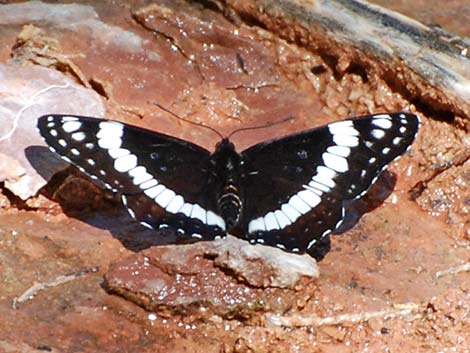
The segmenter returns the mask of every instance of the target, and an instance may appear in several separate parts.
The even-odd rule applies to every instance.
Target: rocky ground
[[[252,19],[242,18],[207,1],[193,3],[165,1],[155,2],[137,1],[14,2],[0,5],[0,106],[2,110],[0,139],[0,351],[5,352],[376,352],[467,352],[470,345],[469,312],[470,303],[469,246],[470,169],[466,117],[417,105],[379,76],[360,67],[338,72],[328,57],[281,39]],[[188,120],[213,126],[224,135],[241,127],[262,125],[291,116],[296,118],[284,124],[235,134],[233,140],[239,151],[261,141],[353,116],[386,111],[412,111],[421,117],[422,127],[410,152],[390,166],[362,201],[349,205],[350,227],[326,240],[312,256],[289,255],[281,250],[250,246],[234,239],[189,245],[170,245],[175,239],[160,237],[134,223],[114,196],[100,188],[77,170],[49,156],[34,127],[37,116],[53,112],[66,112],[114,119],[184,138],[212,150],[218,138],[210,131],[175,119],[155,104],[163,105]],[[469,35],[464,1],[447,2],[445,7],[427,2],[375,2],[428,24],[433,23],[462,36]]]

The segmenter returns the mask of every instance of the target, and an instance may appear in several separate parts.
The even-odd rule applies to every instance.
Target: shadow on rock
[[[380,174],[380,175],[376,182],[372,185],[364,196],[358,199],[346,201],[344,202],[345,212],[345,216],[343,222],[338,229],[337,228],[332,234],[340,234],[349,230],[357,224],[360,219],[364,214],[372,211],[381,205],[392,193],[396,182],[396,176],[392,173],[386,170]]]
[[[152,246],[195,243],[197,239],[178,236],[175,230],[168,228],[159,230],[149,229],[143,226],[128,214],[120,201],[120,197],[105,190],[99,181],[93,181],[75,168],[71,168],[57,173],[54,177],[50,178],[50,169],[61,170],[68,165],[45,147],[37,146],[32,146],[25,151],[27,157],[40,175],[50,181],[42,191],[47,197],[59,203],[63,211],[66,215],[80,220],[95,227],[110,231],[114,238],[118,239],[127,249],[137,252]],[[391,173],[385,170],[365,195],[357,200],[345,201],[345,217],[343,223],[333,234],[341,234],[354,227],[362,215],[380,206],[391,193],[396,182],[396,177]],[[307,253],[317,261],[321,261],[331,249],[330,237],[326,236],[318,242],[314,248],[310,249]]]

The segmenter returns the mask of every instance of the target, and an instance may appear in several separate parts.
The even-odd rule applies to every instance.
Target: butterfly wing
[[[397,113],[366,116],[333,123],[326,126],[256,145],[242,152],[244,171],[245,200],[242,224],[250,240],[283,248],[292,251],[304,252],[324,236],[339,226],[344,216],[343,201],[360,197],[366,192],[386,165],[405,152],[413,141],[419,127],[419,118],[412,114]]]
[[[63,115],[47,115],[38,119],[38,130],[52,151],[58,154],[65,160],[75,165],[93,179],[103,183],[105,187],[122,195],[123,202],[131,215],[147,227],[156,228],[170,226],[185,234],[200,238],[212,239],[225,234],[225,224],[221,217],[214,213],[216,202],[211,193],[206,191],[211,190],[210,159],[210,152],[194,144],[162,134],[117,122],[87,117]]]

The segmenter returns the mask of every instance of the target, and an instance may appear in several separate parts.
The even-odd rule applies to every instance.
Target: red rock
[[[169,316],[176,314],[198,318],[205,318],[214,315],[225,317],[248,318],[261,311],[283,312],[297,306],[294,287],[298,289],[313,285],[312,280],[318,276],[318,270],[314,259],[306,255],[301,256],[284,252],[278,249],[261,246],[256,246],[232,237],[217,241],[175,246],[166,246],[150,248],[112,265],[105,277],[105,285],[108,290],[119,294],[151,311],[157,312],[161,315]]]

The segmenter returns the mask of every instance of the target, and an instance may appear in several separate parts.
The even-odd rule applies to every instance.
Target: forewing
[[[253,241],[276,246],[292,251],[304,252],[317,241],[340,225],[344,216],[343,201],[360,197],[366,192],[386,165],[405,152],[413,141],[419,127],[419,118],[413,114],[395,113],[366,116],[333,123],[326,126],[256,145],[243,152],[245,200],[242,225],[245,229],[248,238]]]
[[[87,117],[63,115],[47,115],[38,119],[38,128],[50,149],[94,179],[102,182],[105,187],[122,195],[123,201],[130,214],[147,227],[156,228],[170,226],[187,235],[211,239],[224,234],[225,225],[221,217],[214,213],[215,205],[214,197],[208,191],[210,187],[210,152],[191,143],[162,134],[117,122]]]

